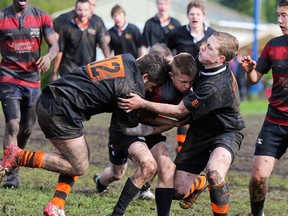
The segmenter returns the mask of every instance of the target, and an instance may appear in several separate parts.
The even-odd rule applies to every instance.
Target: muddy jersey
[[[198,78],[193,86],[194,91],[183,98],[184,105],[190,112],[190,131],[195,137],[195,141],[199,141],[208,137],[214,137],[225,132],[241,130],[245,127],[245,125],[239,109],[240,101],[238,88],[236,80],[228,65],[227,64],[211,70],[202,69]]]
[[[137,26],[130,23],[126,23],[121,29],[118,29],[116,25],[114,26],[110,29],[108,31],[111,38],[110,41],[109,46],[111,50],[114,50],[114,54],[117,55],[125,53],[131,53],[136,59],[138,56],[138,49],[140,48],[141,44],[141,35],[140,31]]]
[[[152,47],[154,44],[159,43],[170,33],[170,31],[177,27],[181,26],[180,22],[177,20],[171,17],[169,19],[168,23],[164,26],[162,26],[160,21],[157,15],[155,15],[155,16],[149,19],[145,24],[142,35],[142,45],[146,46],[147,47]]]
[[[257,71],[263,74],[267,74],[271,68],[272,70],[273,84],[271,97],[268,99],[269,103],[268,110],[266,116],[266,120],[270,122],[284,126],[288,126],[288,72],[288,35],[282,35],[282,36],[271,39],[265,46],[261,53],[260,57],[257,61],[256,71]]]
[[[114,112],[118,119],[117,123],[119,127],[134,127],[138,125],[138,111],[136,110],[129,113],[126,113],[117,106],[117,97],[125,97],[128,93],[133,92],[138,94],[143,97],[145,92],[144,82],[138,69],[134,57],[130,54],[122,54],[124,55],[115,56],[111,58],[100,61],[89,63],[89,64],[78,68],[72,72],[49,84],[42,92],[52,92],[53,95],[58,104],[62,107],[68,119],[73,120],[76,125],[82,124],[82,121],[88,120],[94,115],[105,112]]]
[[[40,56],[40,50],[43,36],[47,37],[48,36],[55,33],[51,19],[47,13],[29,4],[22,16],[20,17],[15,13],[12,6],[5,8],[0,11],[0,46],[2,59],[0,65],[0,82],[6,82],[29,87],[36,88],[40,88],[40,73],[38,72],[36,62]]]
[[[215,30],[209,27],[205,29],[204,36],[200,41],[194,42],[194,39],[190,32],[190,28],[189,25],[183,25],[183,26],[173,29],[170,33],[164,40],[163,42],[165,42],[171,51],[175,49],[177,54],[181,52],[186,52],[190,54],[195,58],[197,57],[200,49],[200,47],[204,42],[205,44],[207,40],[215,31]]]

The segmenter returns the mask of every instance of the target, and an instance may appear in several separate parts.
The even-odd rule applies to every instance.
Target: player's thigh
[[[148,148],[145,142],[137,141],[136,141],[129,146],[128,151],[128,157],[138,166],[143,166],[143,164],[145,164],[149,162],[154,162],[156,163],[152,154]]]

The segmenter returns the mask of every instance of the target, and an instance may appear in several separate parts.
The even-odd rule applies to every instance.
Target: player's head
[[[90,1],[88,0],[77,0],[75,5],[75,9],[76,15],[79,20],[79,21],[84,22],[86,22],[89,18],[91,15],[91,10]]]
[[[171,72],[169,72],[169,75],[175,88],[182,93],[187,93],[191,88],[193,84],[194,80],[197,75],[197,67],[196,62],[192,55],[188,53],[183,52],[175,56],[173,60],[172,65]]]
[[[123,8],[119,5],[118,4],[114,6],[111,10],[111,16],[114,21],[116,26],[121,27],[125,24],[126,20],[125,22],[126,18],[125,20],[126,14],[124,8]]]
[[[205,21],[205,8],[203,2],[199,0],[193,0],[189,2],[187,6],[187,9],[186,14],[187,12],[187,17],[189,21],[190,28],[195,28],[203,26],[203,24]]]
[[[96,0],[89,0],[90,4],[91,11],[92,15],[95,11],[96,5]]]
[[[208,43],[201,46],[200,49],[198,58],[201,63],[207,68],[211,68],[216,67],[228,62],[236,56],[238,52],[239,48],[239,43],[236,37],[228,33],[224,32],[215,32],[208,38],[207,42]]]
[[[149,53],[160,56],[161,57],[167,60],[169,64],[172,64],[173,58],[173,56],[170,50],[165,44],[157,43],[153,45],[150,50]]]
[[[288,35],[288,0],[279,0],[277,3],[277,10],[278,24],[283,34]]]
[[[156,0],[157,10],[158,8],[158,14],[167,14],[169,12],[171,5],[171,0]]]
[[[156,55],[152,54],[147,54],[137,59],[137,66],[141,74],[145,84],[146,91],[151,91],[157,86],[162,84],[166,81],[168,72],[170,71],[170,68],[168,62],[164,59]]]

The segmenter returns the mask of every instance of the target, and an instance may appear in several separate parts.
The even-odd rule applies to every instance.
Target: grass
[[[250,100],[246,100],[241,102],[240,107],[241,113],[244,115],[264,115],[266,113],[268,104],[268,100],[266,99],[252,99]]]
[[[95,185],[92,179],[93,174],[102,171],[109,163],[107,151],[107,147],[108,135],[107,130],[109,123],[110,114],[102,114],[92,118],[89,122],[85,122],[85,128],[86,138],[91,150],[90,167],[87,173],[76,182],[70,195],[67,200],[65,210],[67,216],[99,216],[106,215],[111,212],[118,199],[121,190],[128,176],[133,170],[134,166],[129,160],[129,168],[123,180],[111,184],[111,189],[109,193],[100,195],[95,193]],[[38,169],[20,168],[21,181],[21,185],[19,189],[15,190],[11,190],[0,187],[0,216],[35,216],[42,215],[44,207],[50,200],[53,195],[58,178],[58,174]],[[227,177],[231,194],[230,213],[231,216],[242,216],[247,215],[250,211],[248,190],[249,172],[229,171]],[[287,215],[288,209],[287,203],[288,191],[288,186],[287,177],[283,175],[273,175],[269,182],[269,192],[267,196],[267,200],[265,214],[281,216]],[[212,215],[208,190],[200,196],[195,206],[188,210],[182,210],[179,206],[177,201],[173,202],[171,210],[171,216],[181,215],[186,216],[203,216]],[[129,206],[125,215],[128,216],[152,216],[156,215],[156,206],[154,201],[145,201],[134,199]],[[50,152],[55,150],[37,126],[27,148],[31,150],[40,150],[46,152]],[[267,102],[263,101],[246,101],[241,104],[241,109],[245,116],[255,113],[261,115],[265,114]],[[4,132],[4,126],[3,115],[1,111],[0,116],[0,128]],[[167,132],[168,139],[174,138],[175,130]],[[167,143],[175,143],[175,139]],[[155,180],[151,188],[155,188]],[[4,138],[0,135],[0,141]],[[1,151],[0,159],[3,155]]]

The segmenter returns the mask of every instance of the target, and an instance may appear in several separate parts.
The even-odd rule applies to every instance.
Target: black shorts
[[[117,165],[122,165],[126,163],[127,163],[128,157],[128,149],[132,143],[139,141],[145,143],[145,138],[141,136],[128,136],[123,134],[119,131],[115,131],[114,129],[110,128],[109,129],[109,141],[108,145],[109,151],[109,159],[112,164]]]
[[[53,96],[52,93],[42,93],[39,97],[36,106],[36,110],[38,117],[38,121],[41,128],[46,138],[69,139],[77,138],[83,135],[82,129],[84,125],[81,126],[73,124],[66,116],[61,106],[58,105]]]
[[[262,128],[259,134],[255,146],[256,144],[254,155],[263,156],[270,156],[275,158],[279,160],[283,155],[286,151],[288,146],[288,128],[287,126],[283,126],[269,122],[265,120],[263,124]]]
[[[167,138],[161,134],[157,134],[155,135],[145,136],[146,143],[149,149],[151,149],[157,144],[160,142],[166,142]]]
[[[209,159],[211,153],[214,149],[218,147],[222,147],[226,149],[230,152],[232,157],[232,162],[235,157],[241,146],[244,135],[243,136],[243,131],[227,132],[210,138],[199,142],[194,142],[195,137],[191,137],[197,135],[190,135],[189,130],[185,141],[181,150],[177,155],[176,160],[175,158],[176,169],[184,171],[195,174],[198,174],[204,170],[206,166]]]

